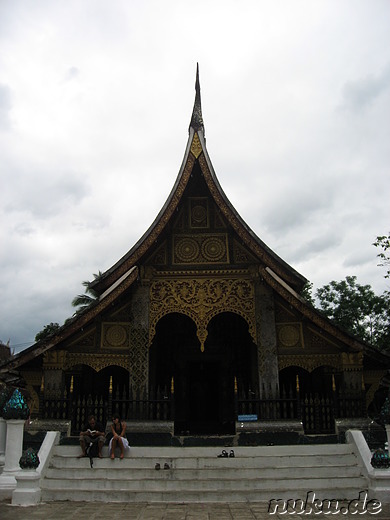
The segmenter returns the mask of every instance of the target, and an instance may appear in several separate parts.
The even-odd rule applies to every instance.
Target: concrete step
[[[243,491],[236,491],[220,489],[216,491],[167,491],[162,490],[154,492],[147,491],[131,492],[127,490],[110,490],[106,493],[88,489],[66,490],[59,488],[50,490],[46,489],[42,490],[42,501],[70,501],[103,502],[129,502],[162,503],[166,502],[173,503],[203,503],[268,502],[273,499],[287,499],[305,500],[308,491],[298,491],[290,489],[273,490],[267,489],[253,490],[249,487]],[[345,487],[341,489],[326,486],[317,489],[309,488],[315,492],[316,498],[340,500],[351,500],[358,496],[356,487]]]
[[[88,461],[88,468],[50,468],[47,470],[46,477],[52,479],[102,479],[111,480],[125,479],[134,480],[156,478],[166,478],[164,477],[157,477],[155,468],[123,467],[118,466],[102,464],[100,460],[93,463],[93,475]],[[160,474],[166,474],[168,478],[172,478],[172,471],[176,480],[206,479],[235,479],[238,469],[243,477],[247,479],[256,479],[275,478],[275,468],[238,468],[238,466],[232,467],[185,469],[181,469],[170,464],[170,469],[166,470],[161,466]],[[335,478],[340,476],[340,467],[318,467],[316,474],[316,478]],[[359,477],[361,472],[359,467],[355,465],[343,468],[342,476],[350,478],[355,477]],[[313,472],[313,468],[306,468],[294,467],[294,474],[299,473],[300,478],[312,478]],[[291,476],[292,468],[278,468],[277,479],[285,479]]]
[[[266,456],[307,455],[335,455],[348,454],[352,453],[349,444],[338,444],[324,445],[319,444],[315,445],[272,446],[241,446],[237,447],[231,446],[219,447],[131,447],[125,454],[126,458],[135,456],[144,457],[167,457],[180,456],[181,458],[188,457],[216,457],[224,449],[229,453],[231,449],[242,457]],[[77,456],[80,452],[80,447],[71,445],[60,445],[55,447],[54,454],[61,456]],[[103,454],[108,455],[108,446],[103,446]]]
[[[112,479],[102,478],[68,479],[47,479],[45,485],[45,489],[56,489],[60,481],[63,490],[75,490],[85,488],[91,488],[97,490],[113,490],[118,489],[138,492],[139,491],[200,491],[204,492],[215,491],[222,489],[227,490],[241,491],[249,488],[252,490],[262,490],[267,489],[271,491],[282,488],[301,490],[309,490],[322,488],[329,483],[329,478],[312,478],[308,479],[304,478],[293,478],[290,474],[290,478],[267,478],[267,481],[261,478],[248,478],[244,476],[240,479],[234,478],[227,479],[211,478],[195,479],[181,479],[179,480],[170,475],[159,476],[152,478],[152,477],[140,479],[128,479],[120,478]],[[341,478],[333,478],[331,484],[333,488],[342,489],[346,484],[350,485],[349,478],[339,477]],[[360,485],[364,482],[362,478],[356,477],[354,483]]]
[[[129,450],[123,460],[116,459],[112,461],[108,457],[107,446],[103,450],[104,459],[95,458],[92,469],[88,458],[78,458],[81,449],[76,446],[57,446],[42,484],[42,500],[56,500],[105,501],[189,502],[202,501],[212,502],[235,501],[262,501],[277,498],[304,499],[309,491],[316,491],[318,498],[343,499],[353,498],[368,485],[358,464],[358,460],[349,445],[331,445],[242,447],[234,447],[235,457],[219,458],[220,449],[213,447],[136,447]],[[154,468],[157,461],[162,466],[158,472]],[[170,469],[163,470],[164,462],[169,463]]]
[[[138,457],[140,456],[127,457],[121,461],[118,457],[113,461],[107,457],[102,459],[94,458],[94,466],[107,469],[114,468],[118,469],[122,468],[133,469],[147,469],[154,468],[156,463],[160,463],[162,467],[166,461],[171,468],[180,469],[210,469],[214,468],[227,469],[264,469],[268,468],[279,469],[295,467],[296,468],[344,468],[350,466],[356,466],[357,460],[356,455],[352,454],[335,457],[331,455],[313,456],[257,457],[241,457],[238,453],[235,458],[199,457],[187,457],[183,458],[179,456],[163,457],[158,456],[154,457]],[[70,456],[56,456],[51,460],[50,467],[61,469],[81,469],[89,466],[89,458],[80,459]]]

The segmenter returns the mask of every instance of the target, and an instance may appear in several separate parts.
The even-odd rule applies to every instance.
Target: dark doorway
[[[191,413],[189,420],[189,430],[193,433],[202,433],[219,432],[222,428],[219,420],[220,414],[219,403],[220,397],[219,393],[220,385],[219,381],[220,363],[213,361],[196,361],[189,364],[189,402]]]
[[[71,427],[73,434],[78,434],[85,424],[89,415],[94,414],[99,422],[104,425],[111,419],[107,416],[108,410],[108,403],[110,387],[110,381],[112,384],[112,397],[113,411],[117,411],[121,412],[123,417],[126,417],[126,410],[121,407],[128,395],[129,389],[129,372],[120,366],[109,366],[97,372],[91,367],[84,365],[76,365],[66,373],[66,386],[68,393],[70,388],[72,378],[73,376],[73,391],[71,407],[72,411],[72,425]]]
[[[244,319],[232,313],[221,313],[211,320],[208,327],[208,335],[203,353],[196,335],[196,324],[188,317],[175,312],[162,318],[157,325],[155,338],[150,350],[150,390],[157,388],[168,388],[173,377],[174,383],[175,432],[178,435],[231,434],[235,432],[235,422],[234,377],[250,388],[256,385],[257,366],[256,349],[248,332],[248,327]]]
[[[74,379],[74,395],[79,396],[89,396],[87,395],[102,397],[107,400],[111,379],[113,393],[120,392],[122,393],[128,391],[129,381],[129,375],[128,371],[121,367],[117,366],[110,366],[105,368],[98,372],[86,365],[77,365],[70,370],[66,375],[67,383],[67,388],[69,388],[72,375]]]
[[[331,367],[322,366],[317,368],[310,373],[300,367],[292,366],[282,370],[279,375],[279,382],[282,396],[299,398],[301,414],[304,430],[306,434],[331,434],[335,433],[334,406],[335,395],[332,389],[333,382],[339,386],[340,382],[340,375]]]

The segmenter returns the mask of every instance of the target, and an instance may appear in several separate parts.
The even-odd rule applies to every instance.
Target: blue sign
[[[250,414],[246,415],[238,415],[238,421],[241,422],[256,421],[258,420],[258,416],[255,414]]]

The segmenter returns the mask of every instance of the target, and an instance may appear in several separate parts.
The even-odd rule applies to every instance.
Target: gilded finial
[[[204,128],[202,115],[201,102],[200,90],[199,73],[199,66],[197,62],[196,82],[195,85],[195,89],[196,93],[192,116],[190,126],[196,131],[200,130],[204,132]]]

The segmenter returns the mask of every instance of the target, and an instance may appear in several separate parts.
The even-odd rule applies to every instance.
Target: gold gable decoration
[[[102,324],[102,328],[101,349],[124,349],[129,348],[129,323],[117,322],[106,322]]]
[[[197,133],[195,133],[194,136],[191,146],[191,152],[194,156],[197,159],[202,152],[202,146],[201,144]]]
[[[209,202],[207,197],[191,197],[189,200],[189,223],[190,227],[194,229],[205,228],[209,228]]]
[[[302,330],[302,324],[299,322],[288,322],[286,323],[277,323],[276,325],[278,341],[278,346],[284,348],[289,348],[296,347],[303,348],[304,346]]]
[[[166,259],[168,258],[167,253],[167,245],[165,241],[153,254],[147,261],[146,263],[153,265],[166,265],[168,260]]]
[[[150,345],[155,335],[157,322],[164,316],[171,313],[180,313],[188,316],[194,321],[197,327],[197,336],[201,345],[201,349],[203,353],[207,334],[207,327],[211,319],[222,312],[232,312],[243,317],[248,324],[250,334],[256,343],[256,326],[254,289],[253,284],[250,280],[215,277],[196,279],[192,277],[177,279],[159,279],[152,282],[150,289]]]
[[[235,264],[244,263],[248,264],[249,263],[254,263],[255,261],[254,256],[249,253],[247,249],[242,246],[235,240],[233,242],[233,261]]]
[[[173,235],[173,263],[177,265],[184,264],[225,264],[229,262],[227,234],[223,233],[216,234]]]

